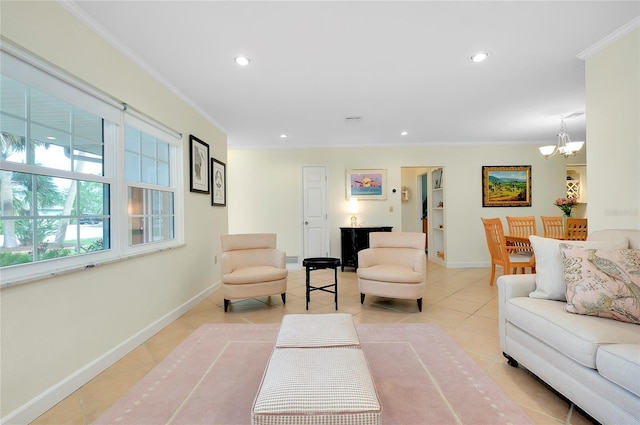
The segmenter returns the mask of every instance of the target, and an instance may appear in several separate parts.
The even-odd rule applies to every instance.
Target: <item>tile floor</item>
[[[500,350],[498,332],[498,310],[497,287],[488,285],[490,268],[462,269],[447,269],[429,261],[426,293],[423,300],[423,311],[418,313],[416,301],[384,299],[368,295],[364,305],[360,304],[356,276],[351,268],[338,273],[339,289],[339,312],[352,313],[355,323],[423,323],[430,322],[439,324],[492,379],[519,405],[537,425],[568,424],[593,424],[588,418],[571,409],[569,404],[521,367],[517,369],[508,366]],[[305,313],[305,270],[290,270],[286,306],[282,305],[280,296],[232,302],[229,312],[224,313],[221,292],[217,291],[129,354],[37,419],[33,424],[51,424],[55,425],[90,424],[154,367],[202,323],[279,323],[284,313]],[[311,294],[309,313],[325,313],[336,312],[332,294],[316,291]],[[320,270],[312,272],[312,285],[333,279],[333,270]]]

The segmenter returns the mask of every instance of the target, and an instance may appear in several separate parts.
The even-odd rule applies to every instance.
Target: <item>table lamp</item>
[[[355,215],[352,215],[351,220],[351,225],[352,227],[356,227],[358,226],[357,221],[357,217],[355,216],[359,211],[358,199],[351,197],[349,203],[348,212]]]

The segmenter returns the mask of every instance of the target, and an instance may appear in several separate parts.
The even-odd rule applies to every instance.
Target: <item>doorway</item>
[[[417,166],[413,167],[401,167],[401,186],[408,195],[402,197],[401,211],[402,221],[401,230],[407,232],[421,232],[426,233],[426,244],[425,249],[428,249],[430,236],[428,229],[428,205],[430,192],[429,189],[430,173],[434,167],[426,166]]]
[[[328,217],[327,210],[327,170],[326,166],[304,166],[302,169],[302,192],[303,205],[302,212],[303,258],[318,257],[329,257]]]

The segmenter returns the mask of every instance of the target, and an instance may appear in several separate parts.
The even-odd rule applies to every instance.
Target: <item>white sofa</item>
[[[557,242],[556,246],[558,258],[553,258],[554,252],[543,252],[535,245],[537,274],[501,276],[498,280],[499,302],[499,328],[501,348],[510,365],[516,367],[520,363],[592,417],[603,424],[624,425],[640,424],[640,325],[599,317],[575,314],[565,311],[566,301],[550,299],[539,294],[541,285],[550,284],[550,279],[557,279],[557,275],[549,271],[549,267],[558,266],[548,262],[562,261]],[[586,244],[603,243],[594,241],[609,241],[617,250],[621,241],[625,241],[629,248],[640,249],[640,230],[604,230],[591,233]],[[536,242],[547,248],[554,243],[547,239],[540,238]],[[538,281],[541,271],[547,282]]]

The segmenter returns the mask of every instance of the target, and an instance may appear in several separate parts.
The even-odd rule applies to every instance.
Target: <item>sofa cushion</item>
[[[359,278],[377,281],[403,283],[414,283],[418,284],[423,282],[423,273],[417,272],[411,267],[401,265],[385,264],[366,267],[358,267],[357,274]]]
[[[638,344],[616,344],[601,346],[597,353],[596,363],[599,374],[604,377],[640,397],[640,340]]]
[[[255,266],[253,267],[245,267],[234,270],[233,273],[223,274],[222,279],[223,283],[232,285],[237,284],[245,284],[267,282],[275,281],[286,278],[288,275],[288,269],[282,269],[270,266]]]
[[[344,346],[359,347],[360,343],[358,335],[354,324],[352,315],[344,313],[330,313],[328,314],[288,314],[283,317],[282,322],[275,345],[278,348],[306,348],[329,347]]]
[[[530,236],[529,238],[533,248],[536,260],[536,289],[528,295],[535,298],[566,301],[566,287],[564,282],[563,269],[563,263],[559,247],[562,240],[534,236]],[[603,241],[571,241],[572,245],[582,246],[592,248],[617,249],[626,249],[628,246],[628,240],[624,237],[611,240]]]
[[[292,348],[274,349],[262,379],[254,402],[251,423],[257,425],[268,425],[301,424],[312,425],[335,424],[355,424],[364,425],[381,423],[381,404],[362,349],[343,347],[332,348]]]
[[[600,345],[611,344],[640,344],[640,333],[637,325],[591,316],[571,314],[566,312],[564,302],[523,297],[508,299],[504,307],[506,320],[548,345],[583,365],[592,369],[596,369],[596,354]]]
[[[634,249],[640,249],[640,230],[618,229],[605,229],[592,232],[588,235],[587,241],[598,241],[611,240],[616,239],[623,238],[627,239],[628,243],[628,247]]]
[[[567,300],[566,311],[573,313],[591,315],[633,323],[640,324],[640,250],[629,249],[621,250],[586,249],[581,247],[563,243],[560,248],[564,263],[564,273],[567,290],[566,296]]]

